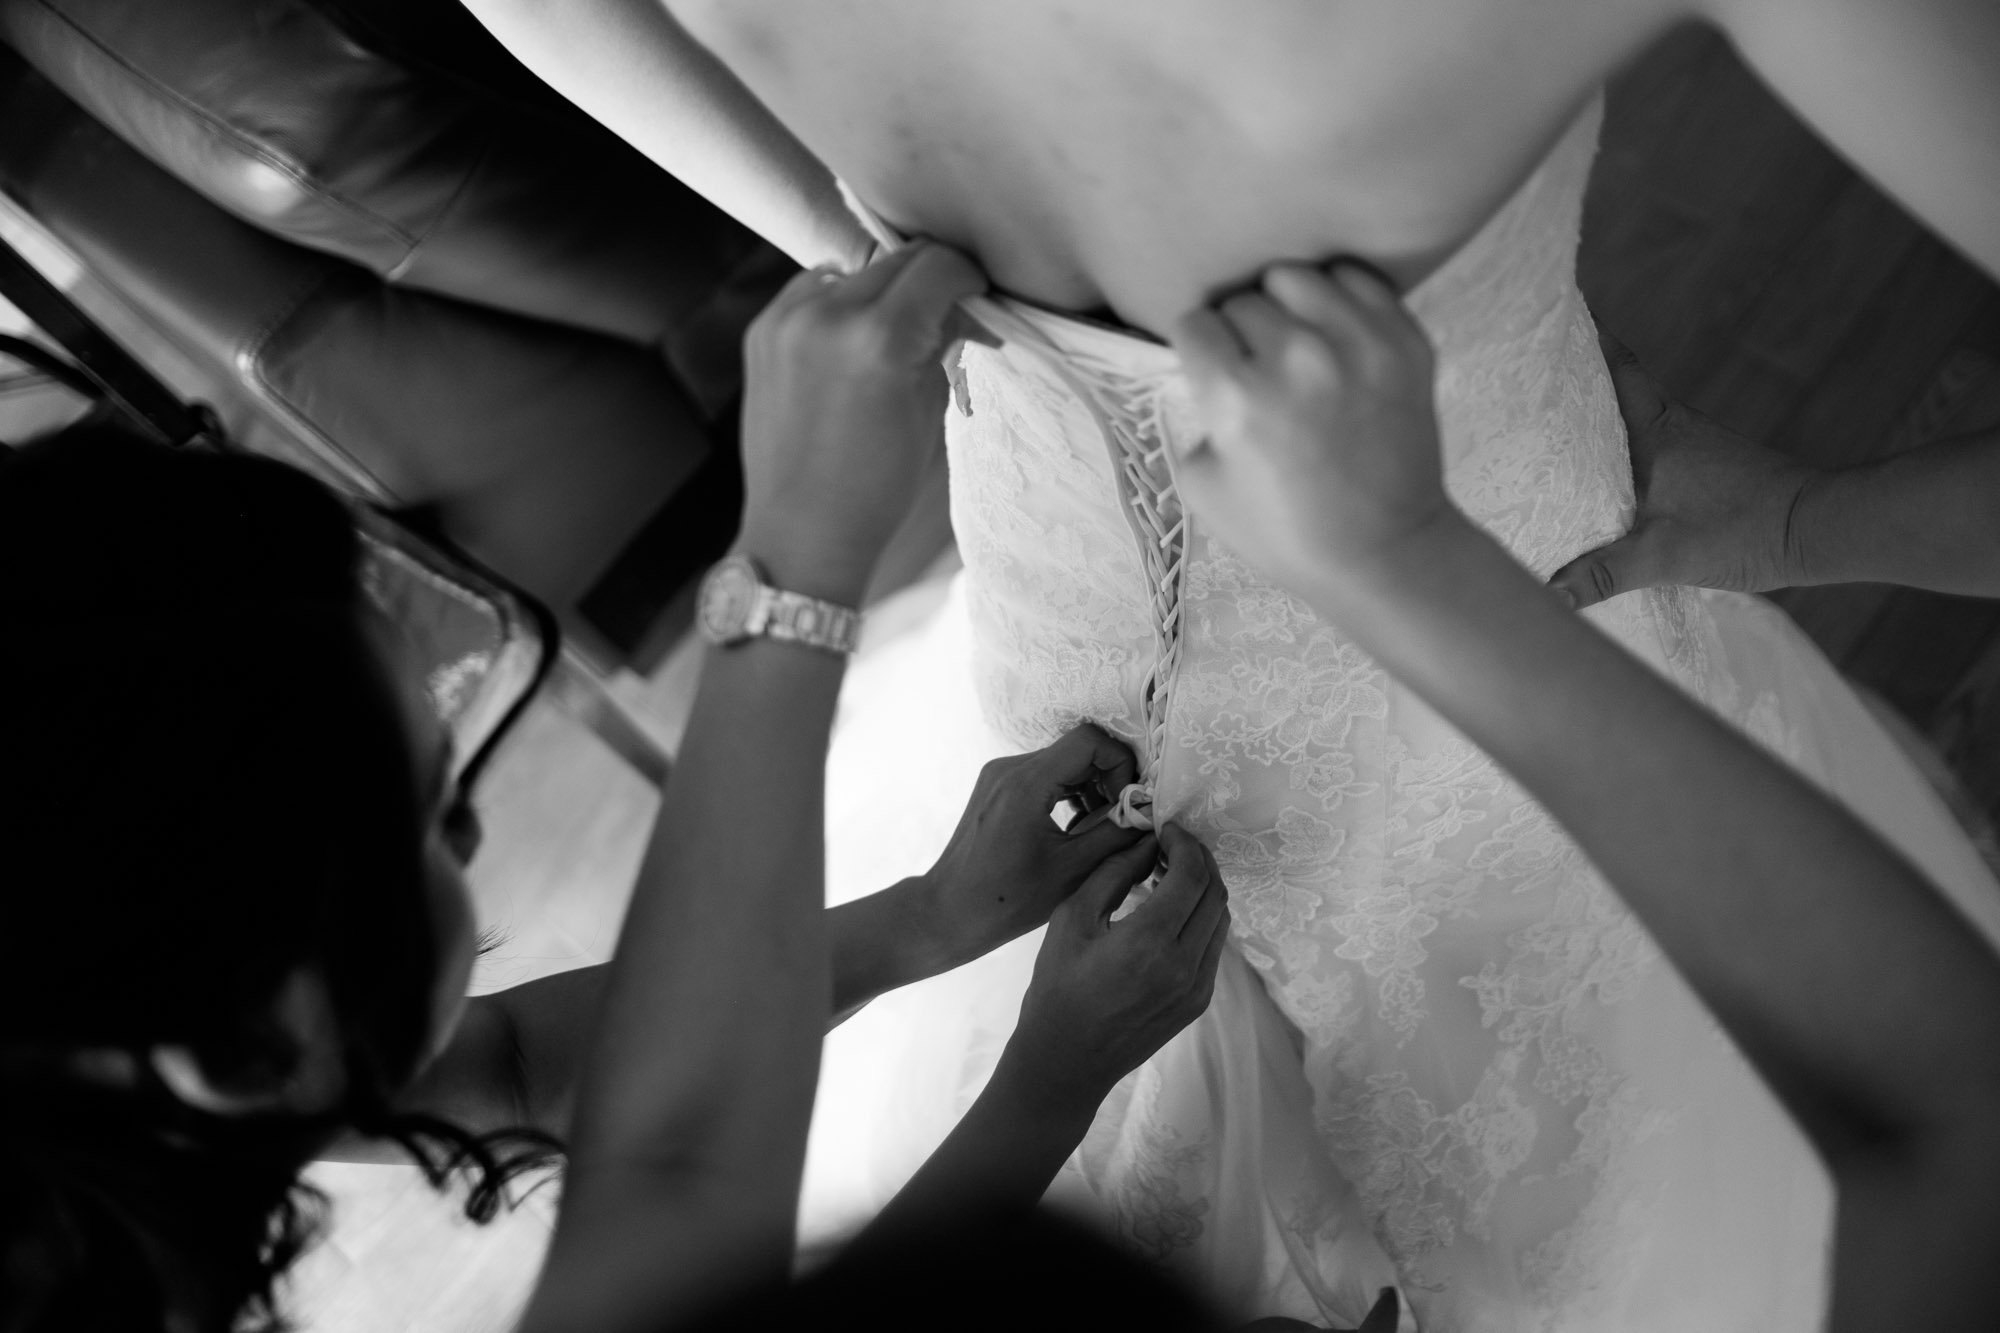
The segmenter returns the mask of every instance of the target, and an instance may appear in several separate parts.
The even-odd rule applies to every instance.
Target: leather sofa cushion
[[[392,282],[647,343],[664,343],[676,361],[675,340],[714,318],[708,303],[746,268],[770,267],[768,247],[592,122],[545,99],[478,84],[461,71],[389,58],[359,40],[396,11],[382,3],[326,7],[306,0],[0,0],[0,36],[122,138],[216,203],[268,232],[363,266]],[[402,0],[406,12],[458,7],[450,0]],[[435,48],[439,27],[413,28]],[[475,64],[507,60],[488,51]]]
[[[653,352],[627,341],[389,286],[346,263],[280,241],[224,213],[151,163],[0,48],[0,189],[58,240],[154,339],[145,359],[185,397],[205,398],[220,412],[235,443],[293,461],[340,487],[390,505],[431,510],[439,529],[473,555],[559,609],[573,606],[650,517],[705,462],[710,443],[684,395]]]

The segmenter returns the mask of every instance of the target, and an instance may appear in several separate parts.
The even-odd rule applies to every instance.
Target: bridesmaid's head
[[[298,1182],[300,1167],[339,1134],[356,1132],[401,1140],[439,1181],[462,1166],[477,1177],[469,1207],[489,1216],[508,1169],[486,1142],[390,1106],[456,1024],[473,951],[472,916],[456,856],[448,747],[396,628],[373,610],[359,583],[359,541],[345,507],[315,481],[269,460],[165,450],[94,422],[0,456],[0,893],[8,950],[0,965],[0,1153],[6,1157],[0,1232],[7,1272],[0,1327],[220,1329],[272,1320],[271,1283],[308,1239],[320,1200]]]

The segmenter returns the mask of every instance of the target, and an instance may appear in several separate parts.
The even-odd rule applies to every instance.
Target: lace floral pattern
[[[1285,1313],[1322,1325],[1356,1325],[1385,1283],[1399,1283],[1427,1333],[1797,1332],[1822,1327],[1831,1184],[1802,1136],[1574,845],[1497,767],[1302,605],[1174,515],[1162,445],[1193,426],[1174,356],[1158,343],[985,296],[967,304],[1004,342],[964,350],[959,412],[948,418],[955,523],[967,571],[934,628],[878,671],[901,684],[892,718],[851,718],[844,742],[899,772],[1043,744],[1086,717],[1133,743],[1156,808],[1213,847],[1231,889],[1236,948],[1222,957],[1213,1004],[1107,1099],[1065,1174],[1062,1195],[1113,1225],[1133,1246],[1203,1285],[1239,1321]],[[1502,211],[1409,299],[1436,343],[1447,484],[1460,506],[1541,574],[1624,528],[1633,502],[1617,407],[1570,269],[1599,110],[1590,107]],[[1774,607],[1740,595],[1663,589],[1616,598],[1585,615],[1629,651],[1855,805],[2000,942],[2000,891],[1940,804],[1834,672]],[[1032,949],[997,954],[933,981],[902,1016],[881,1004],[842,1031],[883,1020],[847,1091],[875,1112],[851,1120],[855,1140],[896,1163],[875,1184],[886,1201],[990,1074],[1029,978]],[[867,888],[892,864],[926,865],[958,820],[957,803],[884,800],[858,805],[840,847],[864,847]],[[992,738],[963,715],[960,670],[968,666]]]
[[[1326,1147],[1356,1186],[1382,1240],[1415,1287],[1449,1285],[1455,1272],[1500,1261],[1552,1306],[1589,1285],[1579,1222],[1616,1212],[1598,1196],[1648,1111],[1589,1037],[1594,1014],[1624,1001],[1658,958],[1573,845],[1486,759],[1400,690],[1358,649],[1199,530],[1178,532],[1185,550],[1168,715],[1149,716],[1149,676],[1163,657],[1155,589],[1123,507],[1117,434],[1149,441],[1193,428],[1171,353],[1135,338],[1021,307],[1009,313],[1034,328],[997,350],[969,346],[964,365],[974,412],[950,424],[954,517],[968,568],[981,697],[991,723],[1018,745],[1039,745],[1085,717],[1125,736],[1146,758],[1158,808],[1208,840],[1230,886],[1239,945],[1297,1029]],[[1542,573],[1623,530],[1633,502],[1617,413],[1572,272],[1581,188],[1594,147],[1594,109],[1486,229],[1410,299],[1438,347],[1448,486],[1456,501],[1530,568]],[[1169,1135],[1098,1182],[1129,1212],[1168,1217],[1140,1203],[1178,1160]],[[1574,1205],[1523,1233],[1496,1225],[1514,1191],[1560,1176]],[[1607,615],[1607,630],[1644,648],[1676,638],[1657,605]],[[1174,1228],[1159,1220],[1142,1239],[1170,1245]]]
[[[1157,1111],[1161,1079],[1157,1071],[1143,1067],[1134,1075],[1126,1134],[1100,1178],[1110,1183],[1105,1192],[1115,1232],[1135,1251],[1155,1264],[1170,1265],[1177,1251],[1186,1249],[1201,1237],[1209,1204],[1201,1192],[1201,1174],[1211,1155],[1207,1135],[1197,1135],[1190,1141]]]
[[[1158,815],[1183,824],[1212,847],[1232,895],[1238,984],[1107,1103],[1074,1165],[1121,1232],[1143,1252],[1235,1289],[1247,1313],[1292,1301],[1321,1321],[1359,1318],[1383,1273],[1394,1272],[1428,1330],[1707,1329],[1644,1295],[1672,1275],[1735,1274],[1703,1299],[1745,1328],[1808,1328],[1818,1316],[1817,1248],[1830,1204],[1812,1154],[1579,850],[1507,776],[1330,626],[1174,511],[1169,443],[1196,428],[1172,352],[1133,335],[1011,302],[982,299],[971,307],[1003,336],[1002,347],[967,346],[961,368],[972,412],[948,417],[953,500],[981,711],[1009,744],[1038,747],[1086,718],[1132,743]],[[1437,393],[1449,493],[1526,567],[1542,575],[1625,529],[1634,504],[1620,418],[1572,268],[1600,107],[1593,105],[1480,233],[1408,297],[1438,351]],[[1586,613],[1598,629],[1771,747],[1813,770],[1813,728],[1860,726],[1826,688],[1795,683],[1829,674],[1751,605],[1671,588],[1622,597]],[[1723,1160],[1742,1185],[1735,1232],[1690,1208],[1686,1178]],[[1768,1281],[1785,1236],[1791,1283]],[[1251,1032],[1262,1064],[1239,1058]]]

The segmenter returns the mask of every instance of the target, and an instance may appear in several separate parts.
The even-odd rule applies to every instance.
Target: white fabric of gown
[[[1158,809],[1212,847],[1231,893],[1235,937],[1208,1013],[1117,1089],[1054,1192],[1146,1253],[1208,1285],[1242,1319],[1278,1313],[1351,1327],[1384,1283],[1399,1284],[1425,1330],[1804,1331],[1822,1322],[1832,1190],[1804,1139],[1575,845],[1506,775],[1339,634],[1180,514],[1163,441],[1195,427],[1173,353],[1145,338],[1000,297],[969,307],[1007,340],[1000,349],[967,346],[962,365],[972,413],[949,418],[952,512],[966,571],[932,622],[856,667],[834,742],[829,793],[829,877],[837,901],[929,867],[986,757],[1043,745],[1086,718],[1130,741]],[[1582,197],[1602,114],[1594,101],[1510,201],[1408,300],[1435,343],[1448,488],[1457,503],[1540,576],[1628,527],[1634,500],[1622,425],[1574,269]],[[1768,603],[1738,595],[1670,588],[1620,596],[1585,613],[1599,629],[1852,805],[1930,873],[1991,938],[2000,939],[2000,891],[1942,803],[1808,640]],[[976,1095],[1013,1024],[1038,934],[957,972],[883,999],[830,1037],[804,1211],[809,1239],[855,1224],[893,1193]]]

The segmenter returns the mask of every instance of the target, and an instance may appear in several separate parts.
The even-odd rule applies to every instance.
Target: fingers
[[[1203,941],[1203,949],[1195,974],[1195,982],[1205,1002],[1211,996],[1220,958],[1230,939],[1230,919],[1225,907],[1216,917]]]
[[[890,275],[888,287],[881,298],[887,303],[935,311],[941,328],[948,313],[963,299],[984,292],[987,286],[986,277],[975,262],[961,251],[936,242],[922,241],[909,246],[902,252],[913,256]]]
[[[843,276],[828,267],[795,277],[772,304],[776,312],[821,293],[839,309],[880,321],[897,358],[933,358],[941,354],[948,343],[961,338],[987,343],[991,336],[975,322],[963,317],[956,307],[961,300],[986,290],[986,279],[976,264],[961,252],[933,241],[917,241],[880,257],[853,275]]]
[[[1598,334],[1620,412],[1627,424],[1628,437],[1636,454],[1641,450],[1648,431],[1667,412],[1668,403],[1657,383],[1628,348],[1600,326]]]
[[[1107,857],[1085,881],[1070,901],[1082,916],[1082,920],[1098,930],[1104,928],[1132,889],[1151,874],[1159,858],[1159,840],[1149,833],[1132,845]]]
[[[1200,906],[1212,882],[1220,880],[1212,858],[1200,841],[1171,822],[1159,826],[1159,840],[1167,867],[1156,883],[1152,896],[1139,911],[1152,927],[1174,937],[1181,935]]]
[[[1226,904],[1226,889],[1219,873],[1214,873],[1200,905],[1174,946],[1184,957],[1194,956],[1193,967],[1186,973],[1184,996],[1188,1006],[1189,1022],[1207,1008],[1212,999],[1219,963],[1230,938],[1230,921]]]
[[[1188,311],[1176,321],[1169,340],[1189,371],[1205,368],[1214,371],[1222,371],[1241,366],[1249,351],[1237,336],[1233,327],[1212,308],[1204,305]]]
[[[836,266],[829,264],[801,271],[788,281],[765,306],[758,316],[758,324],[768,327],[781,316],[793,309],[828,291],[832,286],[845,280]]]
[[[761,311],[757,323],[767,331],[776,329],[789,314],[818,302],[823,311],[862,309],[884,295],[897,276],[917,262],[922,250],[936,247],[913,245],[875,259],[854,274],[847,274],[831,263],[797,273]]]
[[[908,339],[903,350],[913,356],[936,357],[948,342],[959,335],[958,302],[986,290],[986,278],[977,265],[961,252],[939,244],[922,242],[901,253],[914,252],[914,257],[891,274],[887,287],[876,300],[877,309]]]
[[[1229,322],[1211,307],[1201,306],[1187,312],[1176,321],[1169,336],[1195,398],[1213,413],[1229,388],[1238,384],[1251,364],[1248,351]],[[1171,432],[1184,482],[1191,482],[1198,492],[1219,462],[1210,436],[1193,432]]]
[[[1383,351],[1418,357],[1429,352],[1428,336],[1403,304],[1394,286],[1369,264],[1345,258],[1326,268],[1301,264],[1276,264],[1262,274],[1259,291],[1242,292],[1186,314],[1174,326],[1173,343],[1198,391],[1222,378],[1238,378],[1253,365],[1283,371],[1298,368],[1287,354],[1312,346],[1299,335],[1314,335],[1346,355]]]
[[[1371,286],[1366,300],[1346,277],[1351,270],[1344,265],[1330,272],[1294,263],[1271,267],[1264,275],[1263,286],[1272,299],[1296,318],[1316,328],[1328,336],[1345,342],[1368,334],[1368,310],[1381,308]]]
[[[1281,360],[1289,342],[1298,331],[1298,323],[1285,308],[1261,292],[1245,292],[1228,297],[1218,307],[1220,313],[1252,358],[1260,362],[1275,363]]]
[[[1401,293],[1393,281],[1380,269],[1370,262],[1357,256],[1347,255],[1333,261],[1326,271],[1352,297],[1366,307],[1385,313],[1402,313],[1406,310]]]
[[[1663,581],[1652,557],[1651,545],[1640,530],[1581,556],[1562,567],[1548,580],[1548,586],[1574,610],[1592,606],[1618,594],[1656,585]]]
[[[1208,859],[1208,878],[1202,893],[1179,933],[1183,941],[1199,944],[1208,940],[1219,924],[1226,923],[1228,915],[1228,896],[1226,883],[1210,855]]]
[[[1128,828],[1111,821],[1112,807],[1103,807],[1076,820],[1067,831],[1063,852],[1072,865],[1092,865],[1134,843],[1145,830]]]
[[[1137,778],[1137,760],[1128,746],[1091,723],[1082,723],[1071,729],[1053,743],[1029,756],[1031,779],[1050,809],[1075,789],[1088,784],[1096,786],[1106,801],[1114,800],[1122,789]]]
[[[1177,320],[1171,332],[1170,343],[1177,354],[1194,392],[1201,397],[1212,397],[1223,384],[1241,375],[1249,363],[1249,353],[1231,324],[1212,308],[1204,305],[1188,311]]]
[[[877,253],[864,267],[844,277],[838,285],[839,293],[846,299],[859,303],[874,301],[890,288],[896,277],[912,264],[929,244],[919,240],[890,251]]]
[[[1429,349],[1429,337],[1408,310],[1395,286],[1372,265],[1355,258],[1342,258],[1324,269],[1294,264],[1273,266],[1264,276],[1264,288],[1286,310],[1350,354],[1386,345],[1410,356]]]

